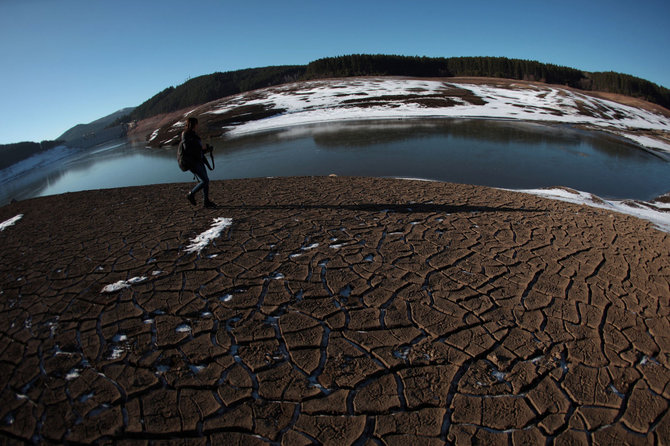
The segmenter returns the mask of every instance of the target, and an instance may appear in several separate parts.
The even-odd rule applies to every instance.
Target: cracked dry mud
[[[30,200],[0,208],[0,222],[22,213],[23,218],[0,233],[1,378],[0,440],[11,443],[102,443],[147,444],[159,440],[204,444],[465,444],[588,443],[667,443],[670,438],[669,236],[632,217],[485,187],[399,180],[358,178],[290,178],[212,182],[212,197],[219,209],[190,208],[184,196],[189,186],[183,184],[84,192]],[[185,247],[219,217],[233,218],[232,225],[199,253],[185,253]],[[103,286],[144,276],[118,291],[101,293]]]

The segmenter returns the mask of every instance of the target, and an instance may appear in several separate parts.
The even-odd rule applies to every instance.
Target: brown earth
[[[288,178],[212,182],[212,198],[220,207],[212,210],[190,207],[184,196],[190,185],[178,184],[84,192],[28,200],[0,208],[0,223],[20,213],[24,217],[0,233],[1,376],[0,441],[4,443],[99,443],[146,444],[158,440],[178,444],[526,444],[531,443],[666,444],[670,438],[670,236],[633,217],[512,192],[465,185],[371,178]],[[233,224],[199,254],[184,252],[191,239],[210,228],[215,217],[233,218]],[[147,278],[119,291],[102,293],[103,286],[137,277]]]

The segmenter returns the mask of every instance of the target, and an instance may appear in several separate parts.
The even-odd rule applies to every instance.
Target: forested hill
[[[64,143],[64,141],[52,141],[46,140],[39,143],[35,142],[23,142],[10,144],[0,145],[0,170],[1,170],[41,152],[45,152]]]
[[[191,79],[179,86],[167,88],[139,106],[128,116],[128,120],[139,120],[160,114],[172,112],[189,106],[202,104],[219,98],[251,90],[295,81],[337,77],[366,76],[458,77],[462,76],[493,77],[534,81],[565,85],[587,91],[599,91],[617,93],[643,99],[670,109],[670,90],[643,79],[615,72],[586,72],[572,68],[525,60],[496,57],[471,57],[437,58],[384,55],[351,55],[320,59],[303,66],[283,66],[256,68],[206,75]]]

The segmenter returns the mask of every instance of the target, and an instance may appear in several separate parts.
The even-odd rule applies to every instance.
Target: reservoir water
[[[508,121],[437,119],[405,120],[394,120],[327,123],[296,127],[232,138],[218,138],[207,141],[215,147],[216,169],[210,173],[210,179],[326,175],[419,178],[518,189],[564,186],[593,193],[604,198],[628,198],[649,200],[670,191],[670,159],[668,155],[646,151],[640,147],[604,133],[579,130],[573,127]],[[144,143],[118,141],[30,171],[2,184],[0,204],[6,204],[11,198],[21,199],[81,190],[192,181],[192,174],[180,171],[176,163],[176,147],[157,149],[146,148]]]

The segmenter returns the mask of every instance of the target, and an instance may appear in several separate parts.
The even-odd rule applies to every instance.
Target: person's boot
[[[208,199],[206,201],[205,199],[204,206],[206,208],[216,208],[216,204]]]
[[[187,196],[188,201],[193,205],[196,205],[195,197],[190,193],[188,193]]]

